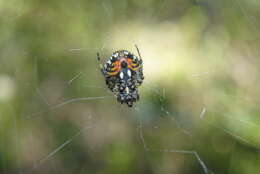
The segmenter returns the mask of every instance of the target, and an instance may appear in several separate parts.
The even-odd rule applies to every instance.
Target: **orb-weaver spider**
[[[108,58],[104,64],[100,63],[100,69],[102,73],[105,78],[106,84],[111,91],[116,95],[117,99],[121,104],[125,103],[130,107],[132,107],[134,102],[135,102],[140,99],[139,98],[138,88],[142,83],[144,79],[143,72],[143,63],[140,52],[137,46],[136,44],[135,46],[139,57],[136,56],[130,52],[126,50],[122,50],[116,51]],[[99,62],[100,62],[100,57],[98,52],[97,54],[97,58]]]

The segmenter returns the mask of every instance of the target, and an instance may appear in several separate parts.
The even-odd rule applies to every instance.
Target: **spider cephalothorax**
[[[143,62],[140,55],[138,47],[136,46],[139,57],[138,57],[126,50],[120,50],[113,53],[107,60],[104,64],[100,64],[101,68],[101,71],[105,78],[106,82],[106,84],[111,91],[116,95],[117,99],[121,104],[125,103],[130,107],[132,107],[133,103],[137,101],[139,99],[138,88],[142,83],[144,78],[143,73]],[[98,55],[97,53],[98,59],[100,61],[99,53]]]

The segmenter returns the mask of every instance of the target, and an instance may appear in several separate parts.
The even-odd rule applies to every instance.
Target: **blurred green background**
[[[62,0],[0,0],[0,174],[25,173],[102,174],[106,173],[121,174],[135,173],[146,174],[192,174],[196,173],[253,174],[260,172],[260,107],[260,70],[260,42],[259,38],[260,24],[260,0],[141,0]],[[119,104],[106,87],[96,59],[96,52],[100,52],[104,61],[115,50],[126,49],[137,54],[134,45],[138,45],[144,61],[145,82],[140,88],[141,100],[132,108]],[[197,153],[203,162],[196,158]],[[208,169],[203,168],[204,163]]]

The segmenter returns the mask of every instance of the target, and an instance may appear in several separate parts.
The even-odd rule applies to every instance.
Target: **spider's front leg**
[[[135,45],[139,58],[142,59],[138,46],[135,44]]]
[[[103,70],[103,64],[102,66],[101,61],[99,53],[97,51],[97,59],[99,63],[100,69]]]
[[[100,56],[98,52],[97,53],[97,58],[99,65],[101,71],[104,76],[106,73],[104,66],[102,65]]]

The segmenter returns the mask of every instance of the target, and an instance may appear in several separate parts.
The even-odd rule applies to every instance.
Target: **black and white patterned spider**
[[[140,99],[139,98],[138,88],[142,83],[144,78],[143,73],[143,62],[141,58],[140,52],[136,44],[135,46],[139,57],[136,56],[130,52],[126,50],[122,50],[116,51],[109,57],[103,65],[100,63],[100,67],[102,73],[105,78],[106,84],[110,90],[114,93],[117,98],[118,102],[122,103],[121,104],[125,103],[130,107],[132,107],[134,102],[135,102]],[[100,62],[100,57],[98,52],[97,54],[97,58],[99,62]]]

